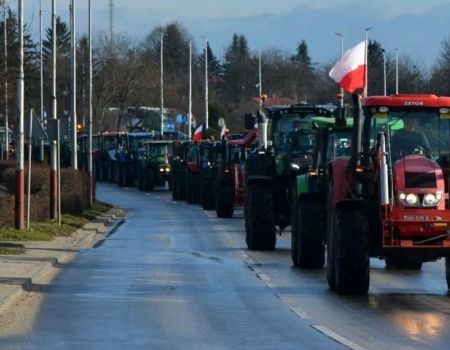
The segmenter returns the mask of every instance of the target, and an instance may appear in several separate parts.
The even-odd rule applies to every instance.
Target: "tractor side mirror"
[[[255,126],[256,122],[256,117],[255,115],[251,113],[247,113],[246,115],[245,113],[245,128],[248,130],[253,130]]]
[[[341,127],[345,127],[347,124],[346,113],[344,108],[340,107],[336,110],[335,122],[336,126]]]

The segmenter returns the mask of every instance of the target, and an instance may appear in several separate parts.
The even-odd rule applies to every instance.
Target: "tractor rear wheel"
[[[273,209],[273,191],[271,187],[263,184],[251,184],[253,185],[248,185],[246,191],[248,191],[245,206],[246,204],[246,239],[247,245],[250,250],[275,250],[276,239]]]
[[[364,210],[357,208],[342,207],[336,209],[336,223],[331,244],[335,246],[334,254],[335,264],[335,275],[336,291],[340,294],[348,294],[363,295],[367,293],[369,288],[370,274],[370,265],[369,232],[367,215]]]
[[[190,204],[198,204],[200,201],[199,175],[197,174],[192,173],[188,172],[187,175],[186,190],[187,202]]]
[[[171,185],[172,197],[175,201],[176,200],[180,199],[179,190],[178,186],[177,185],[177,173],[174,171],[171,176],[171,180],[170,181]]]
[[[222,218],[232,218],[234,211],[234,199],[233,186],[230,184],[218,184],[216,192],[216,211],[217,217]]]
[[[176,191],[177,191],[179,200],[185,200],[186,198],[186,180],[185,173],[177,172],[179,173],[175,173],[176,179],[176,181],[174,185],[175,186],[177,187]]]
[[[155,183],[155,178],[153,170],[151,168],[147,170],[145,178],[146,178],[146,182],[145,180],[146,186],[146,190],[150,191],[154,191]]]
[[[144,191],[145,187],[144,180],[145,176],[144,175],[144,170],[142,166],[139,166],[137,172],[138,172],[137,176],[138,188],[139,191]]]
[[[215,208],[215,190],[214,186],[215,184],[215,180],[214,178],[210,178],[204,177],[201,182],[201,198],[202,208],[205,210],[214,210]]]
[[[294,265],[303,268],[323,268],[325,261],[325,249],[324,242],[322,210],[314,201],[308,200],[298,200],[293,209],[292,227],[292,231],[291,235],[292,239],[291,253],[292,259]]]
[[[328,189],[327,211],[326,232],[326,248],[327,246],[326,255],[326,264],[327,280],[330,291],[335,291],[336,287],[335,278],[335,254],[334,250],[335,246],[334,241],[335,217],[334,198],[334,190],[332,182],[331,182]]]

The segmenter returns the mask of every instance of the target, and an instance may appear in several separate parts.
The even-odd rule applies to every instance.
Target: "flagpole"
[[[258,65],[259,73],[259,108],[261,111],[263,106],[262,93],[262,65],[261,56],[261,52],[259,52],[259,67]]]
[[[369,31],[374,28],[373,27],[369,27],[365,29],[365,60],[364,65],[365,63],[365,73],[364,84],[363,97],[367,97],[368,93],[368,55],[369,35]]]
[[[396,73],[395,77],[396,87],[395,91],[396,95],[399,93],[399,61],[398,50],[397,48],[395,49],[396,55]]]
[[[344,36],[342,33],[336,32],[335,33],[339,38],[340,36],[341,50],[341,59],[344,55]],[[340,91],[340,97],[339,95],[340,105],[342,109],[344,106],[344,95],[345,93],[343,88],[341,86]]]

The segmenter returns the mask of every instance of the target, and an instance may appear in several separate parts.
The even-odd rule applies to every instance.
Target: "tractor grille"
[[[408,188],[436,188],[436,177],[434,172],[424,173],[418,173],[406,172],[405,175],[405,187]]]

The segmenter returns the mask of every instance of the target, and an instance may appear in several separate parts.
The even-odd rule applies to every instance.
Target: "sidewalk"
[[[104,239],[123,223],[126,213],[123,209],[117,208],[112,208],[109,212],[98,217],[94,221],[87,224],[81,229],[78,230],[68,237],[56,237],[53,241],[37,242],[21,242],[26,249],[26,253],[21,255],[0,255],[0,315],[17,302],[23,293],[32,290],[34,285],[37,285],[52,278],[61,266],[69,262],[82,250],[91,248],[97,243]]]

